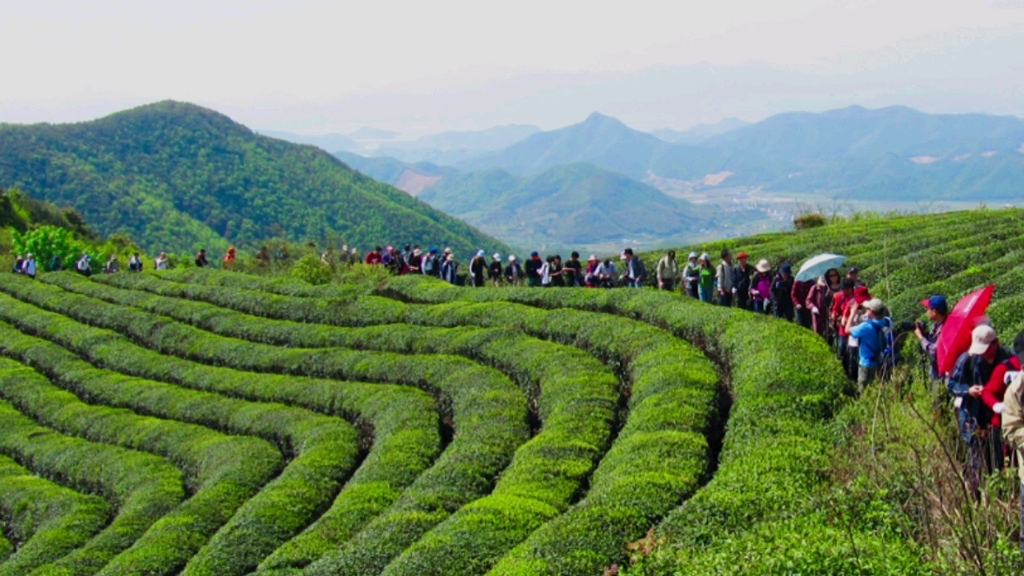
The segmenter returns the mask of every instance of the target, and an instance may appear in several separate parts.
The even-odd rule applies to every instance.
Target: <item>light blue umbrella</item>
[[[804,262],[796,276],[796,281],[809,281],[814,280],[823,275],[828,270],[834,268],[838,270],[846,262],[846,257],[834,254],[820,254]]]

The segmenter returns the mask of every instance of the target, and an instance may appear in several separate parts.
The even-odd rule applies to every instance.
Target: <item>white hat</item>
[[[516,260],[516,256],[511,254],[508,256],[508,260],[511,262],[517,261]]]
[[[478,250],[477,255],[478,257],[482,257],[485,255],[485,251],[483,249],[479,249],[481,250]]]
[[[595,261],[599,260],[596,255],[592,254],[591,254],[588,259],[588,263],[590,261]]]
[[[994,329],[988,325],[984,324],[976,327],[972,332],[972,344],[968,351],[970,355],[979,356],[985,353],[993,343],[997,341],[998,337]]]
[[[694,252],[690,252],[688,258],[689,259],[699,258],[699,257],[698,253]]]
[[[710,260],[710,258],[709,254],[705,252],[706,253],[702,253],[699,258],[701,260]]]
[[[417,248],[416,247],[413,251],[413,255],[416,256],[420,256],[422,253],[421,249]]]
[[[881,299],[876,298],[872,298],[862,303],[862,307],[872,311],[876,313],[879,313],[884,310],[884,304]]]
[[[450,247],[446,247],[444,250],[445,255],[446,254],[450,254],[452,251]]]
[[[767,259],[761,259],[758,263],[756,267],[757,271],[764,273],[768,273],[771,269],[771,265]]]

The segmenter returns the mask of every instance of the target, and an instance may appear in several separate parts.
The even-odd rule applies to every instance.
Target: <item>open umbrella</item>
[[[830,254],[821,254],[811,258],[803,263],[794,280],[802,282],[813,280],[823,275],[828,270],[832,268],[838,269],[843,265],[846,260],[845,256]]]
[[[964,296],[956,305],[945,321],[937,347],[936,356],[938,369],[940,374],[945,374],[952,371],[958,358],[969,349],[971,342],[971,334],[976,325],[979,318],[983,317],[990,303],[995,286],[991,285]]]

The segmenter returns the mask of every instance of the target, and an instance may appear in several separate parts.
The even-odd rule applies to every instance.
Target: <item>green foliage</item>
[[[331,266],[325,264],[314,254],[310,253],[296,261],[290,270],[289,275],[295,279],[315,285],[321,285],[330,282],[333,276],[333,271]]]
[[[360,175],[323,151],[261,136],[219,114],[194,105],[165,101],[114,114],[91,122],[63,125],[0,125],[0,187],[18,186],[49,202],[75,207],[100,234],[128,233],[151,253],[193,253],[203,247],[220,254],[230,245],[257,249],[265,239],[322,240],[338,235],[351,245],[362,246],[408,241],[449,246],[463,254],[484,246],[506,251],[505,245],[393,188]]]

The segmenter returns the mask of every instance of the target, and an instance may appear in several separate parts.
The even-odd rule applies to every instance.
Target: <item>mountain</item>
[[[349,138],[360,141],[393,140],[401,134],[391,131],[369,127],[362,127],[348,134]]]
[[[419,198],[450,214],[459,216],[494,235],[520,246],[581,247],[614,243],[621,246],[624,240],[652,245],[675,238],[693,235],[699,230],[717,225],[713,218],[689,202],[669,197],[653,187],[584,162],[553,167],[530,177],[520,177],[501,169],[490,169],[443,179],[420,194]]]
[[[414,164],[406,163],[392,157],[365,157],[349,152],[338,151],[333,155],[354,169],[375,179],[389,184],[415,197],[424,189],[435,184],[443,177],[450,177],[458,175],[458,171],[452,168],[440,166],[429,162],[419,162]]]
[[[283,131],[259,130],[260,134],[298,144],[306,144],[316,146],[328,152],[351,150],[359,149],[362,145],[346,135],[334,133],[314,135],[300,134]]]
[[[750,123],[737,118],[726,118],[716,123],[704,124],[698,124],[684,131],[675,130],[667,128],[652,130],[651,134],[667,142],[674,144],[684,144],[697,145],[713,136],[746,126]]]
[[[388,143],[366,152],[375,156],[389,156],[405,162],[415,163],[425,161],[437,164],[452,164],[468,161],[487,153],[502,149],[541,131],[538,127],[530,125],[505,125],[478,131],[452,131],[421,137],[416,140],[403,142],[397,141]]]
[[[424,244],[445,244],[462,253],[484,246],[506,247],[499,242],[388,185],[370,179],[319,149],[261,136],[221,114],[190,104],[164,101],[78,124],[0,125],[0,188],[16,187],[36,197],[78,210],[94,230],[104,235],[126,231],[149,252],[194,250],[200,247],[222,249],[229,244],[251,247],[272,236],[294,240],[342,240],[358,246],[415,241]]]

